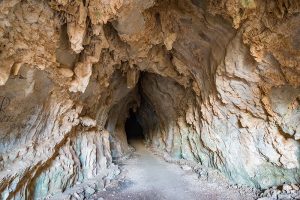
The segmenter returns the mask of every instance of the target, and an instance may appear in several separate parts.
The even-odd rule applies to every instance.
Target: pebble
[[[62,76],[63,74],[63,76],[68,78],[73,76],[74,73],[71,69],[67,68],[59,68],[59,71]]]
[[[283,190],[288,192],[289,191],[293,189],[290,185],[286,184],[284,184],[282,188]]]
[[[267,197],[262,197],[260,198],[256,199],[258,200],[271,200],[271,198]]]
[[[293,184],[291,184],[291,187],[295,190],[299,190],[299,187],[297,185]]]
[[[187,165],[184,165],[180,167],[185,171],[188,171],[192,169],[191,167]]]

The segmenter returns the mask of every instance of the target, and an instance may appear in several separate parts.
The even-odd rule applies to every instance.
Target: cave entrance
[[[137,117],[133,109],[130,109],[129,112],[129,116],[126,120],[125,125],[125,130],[127,138],[128,141],[133,140],[143,140],[144,138],[143,132],[143,128],[142,127],[138,121]]]

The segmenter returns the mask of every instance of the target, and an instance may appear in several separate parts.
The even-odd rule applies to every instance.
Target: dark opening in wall
[[[135,140],[143,140],[144,138],[143,131],[142,127],[138,121],[136,115],[131,108],[129,112],[129,117],[127,119],[125,123],[125,131],[127,136],[127,140],[129,141],[134,139]]]

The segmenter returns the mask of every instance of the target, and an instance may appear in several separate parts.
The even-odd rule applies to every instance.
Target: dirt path
[[[202,181],[198,179],[196,174],[191,171],[183,171],[178,165],[165,162],[164,160],[154,155],[148,150],[145,147],[140,141],[131,141],[131,144],[136,150],[134,158],[129,159],[124,162],[123,170],[127,171],[126,180],[117,188],[109,189],[105,192],[99,193],[95,199],[101,199],[101,197],[105,200],[123,200],[128,199],[133,200],[137,200],[141,199],[146,200],[159,200],[163,199],[170,200],[187,200],[200,199],[209,200],[220,199],[224,200],[226,199],[230,200],[235,199],[239,200],[242,199],[254,199],[253,194],[240,194],[238,190],[234,189],[227,189],[225,186],[221,187],[216,183],[210,183],[206,181]]]

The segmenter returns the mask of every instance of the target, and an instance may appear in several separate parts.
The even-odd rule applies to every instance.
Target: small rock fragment
[[[67,68],[59,68],[59,73],[65,77],[69,78],[73,76],[74,74],[74,73],[71,69]]]
[[[192,169],[191,167],[187,165],[184,165],[180,167],[185,171],[188,171]]]

